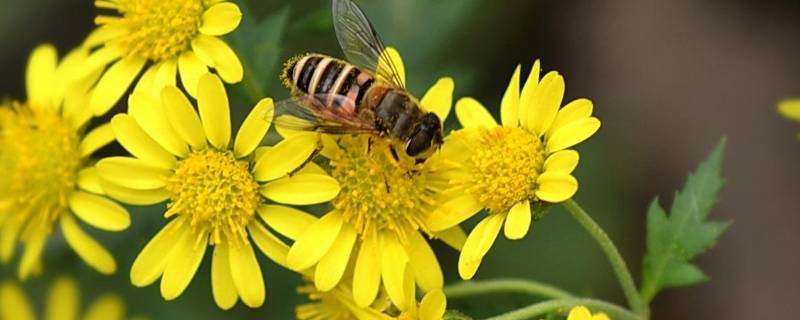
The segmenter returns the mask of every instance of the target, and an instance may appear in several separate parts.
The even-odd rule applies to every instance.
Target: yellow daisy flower
[[[570,311],[568,315],[567,320],[611,320],[606,314],[601,312],[593,315],[592,314],[589,309],[583,306],[574,306]]]
[[[218,0],[96,0],[95,5],[100,9],[106,9],[114,13],[97,15],[95,22],[100,26],[87,37],[83,46],[93,50],[85,64],[86,71],[101,70],[110,65],[98,82],[90,100],[90,107],[97,114],[104,113],[118,101],[142,70],[146,69],[133,91],[151,93],[157,97],[165,85],[175,85],[177,74],[185,90],[193,97],[197,97],[197,86],[201,76],[213,68],[226,83],[240,82],[244,74],[242,64],[232,49],[218,37],[236,30],[243,15],[235,3]]]
[[[81,296],[77,282],[71,278],[62,276],[54,281],[49,289],[44,307],[44,319],[74,320],[78,319],[91,320],[112,320],[133,319],[126,316],[126,306],[122,298],[114,294],[104,294],[93,300],[80,318]],[[33,305],[20,287],[12,282],[0,283],[0,320],[37,320]]]
[[[445,230],[458,224],[485,208],[490,213],[471,232],[460,254],[459,271],[462,278],[469,279],[473,277],[483,257],[488,251],[502,227],[507,238],[520,239],[528,233],[532,218],[531,208],[545,204],[562,202],[572,197],[578,189],[578,182],[571,174],[578,164],[579,153],[569,148],[591,137],[600,128],[600,120],[591,116],[593,107],[589,99],[577,99],[560,108],[565,88],[563,77],[554,71],[548,73],[539,81],[539,63],[538,60],[520,92],[520,66],[516,69],[501,103],[502,126],[498,124],[487,110],[474,98],[463,98],[456,104],[456,115],[464,129],[451,133],[442,148],[442,157],[459,164],[461,170],[450,179],[459,195],[441,206],[437,212],[431,215],[427,223],[433,231]]]
[[[447,189],[448,180],[440,174],[447,168],[440,162],[430,160],[418,165],[403,153],[398,163],[388,152],[388,141],[367,135],[345,136],[324,136],[322,155],[328,159],[332,177],[338,181],[342,188],[338,196],[331,201],[333,209],[294,237],[286,235],[295,241],[287,256],[287,267],[299,272],[316,267],[313,277],[317,289],[324,292],[335,288],[342,280],[344,274],[351,273],[354,299],[357,305],[363,307],[371,305],[383,287],[393,303],[402,311],[412,307],[406,291],[415,289],[403,287],[406,274],[426,292],[441,289],[443,285],[442,271],[436,257],[427,242],[425,235],[439,237],[455,248],[460,248],[465,236],[460,227],[451,228],[436,234],[430,232],[425,221],[444,195],[440,191]],[[445,119],[450,109],[454,84],[451,78],[442,78],[422,97],[421,104]],[[402,69],[402,62],[397,54],[392,54],[396,59],[395,65]],[[269,219],[265,219],[266,224],[273,224]]]
[[[115,273],[116,264],[111,254],[83,230],[79,221],[104,231],[122,231],[130,225],[130,216],[123,207],[105,197],[97,182],[97,174],[90,162],[91,154],[114,140],[109,124],[103,124],[87,132],[87,124],[92,117],[85,107],[88,88],[97,75],[78,77],[78,68],[86,59],[86,52],[79,49],[69,52],[59,64],[56,49],[50,45],[41,45],[33,51],[27,66],[26,83],[28,100],[24,102],[0,102],[0,174],[3,178],[0,188],[0,261],[7,264],[12,259],[18,242],[25,246],[19,264],[19,277],[24,280],[41,267],[41,257],[48,238],[57,222],[66,241],[84,262],[103,274]]]
[[[271,124],[273,103],[271,99],[264,99],[255,106],[240,128],[231,146],[231,124],[228,98],[222,82],[216,75],[206,74],[199,81],[198,114],[186,96],[175,85],[163,88],[160,100],[153,100],[146,94],[131,94],[129,101],[129,114],[117,114],[110,122],[118,142],[134,157],[109,157],[97,163],[101,186],[113,197],[130,204],[147,205],[169,200],[164,216],[171,221],[143,248],[130,271],[131,282],[138,287],[150,285],[161,277],[160,287],[162,296],[168,301],[180,296],[192,279],[209,246],[213,246],[211,279],[214,299],[219,308],[230,309],[240,297],[247,306],[258,307],[263,304],[265,293],[263,277],[250,241],[275,262],[283,265],[288,248],[264,226],[258,218],[298,214],[296,209],[265,203],[263,196],[287,204],[304,205],[328,201],[338,194],[339,187],[336,181],[318,170],[307,170],[288,177],[314,152],[316,137],[303,136],[287,139],[270,148],[257,148]]]

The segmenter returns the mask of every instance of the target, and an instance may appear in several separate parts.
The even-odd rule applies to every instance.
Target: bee
[[[425,111],[420,105],[419,100],[409,93],[377,32],[360,7],[351,0],[332,0],[333,20],[338,41],[348,61],[316,53],[305,54],[287,61],[281,76],[285,84],[292,92],[293,97],[276,103],[275,109],[276,125],[288,128],[335,134],[369,134],[390,140],[392,147],[396,143],[403,146],[405,154],[420,161],[431,154],[442,142],[442,124],[437,114]]]

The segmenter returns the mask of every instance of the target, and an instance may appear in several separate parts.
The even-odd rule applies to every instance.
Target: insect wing
[[[275,103],[274,117],[276,126],[292,130],[314,131],[332,134],[363,133],[377,133],[374,122],[361,119],[356,112],[352,100],[340,95],[321,94],[311,96],[307,95],[294,97]]]
[[[391,57],[387,52],[385,46],[373,26],[359,6],[351,0],[333,0],[334,25],[339,43],[348,61],[360,68],[374,72],[379,77],[387,81],[397,88],[405,90],[404,78],[400,73],[401,68],[396,65]],[[379,66],[386,66],[380,69]]]

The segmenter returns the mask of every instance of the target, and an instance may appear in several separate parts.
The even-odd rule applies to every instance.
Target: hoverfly
[[[403,146],[405,153],[419,161],[423,159],[442,143],[442,125],[438,116],[421,108],[418,100],[408,92],[381,39],[360,7],[351,0],[333,0],[332,4],[335,29],[339,43],[348,61],[316,53],[301,55],[288,61],[282,73],[283,82],[292,91],[293,97],[276,103],[276,125],[288,128],[335,134],[352,134],[365,133],[388,139]],[[378,68],[380,64],[389,68]]]

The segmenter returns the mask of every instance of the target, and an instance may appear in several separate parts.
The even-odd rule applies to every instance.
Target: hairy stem
[[[508,278],[506,279],[499,279],[476,281],[466,281],[446,286],[444,292],[448,298],[458,298],[472,296],[486,295],[496,293],[521,293],[539,297],[550,298],[573,298],[571,294],[559,288],[546,284],[535,281],[524,279],[516,279]]]

